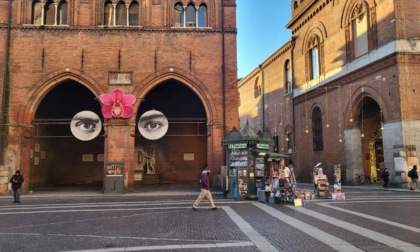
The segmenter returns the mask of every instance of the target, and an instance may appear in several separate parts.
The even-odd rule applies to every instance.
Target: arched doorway
[[[199,176],[207,161],[207,120],[205,109],[200,99],[194,91],[179,81],[171,79],[163,82],[151,89],[143,99],[137,112],[136,121],[135,137],[136,157],[134,172],[134,177],[135,183],[154,183],[158,182],[167,183],[196,183]],[[138,129],[138,122],[140,117],[146,112],[152,110],[160,111],[167,118],[169,126],[165,135],[159,139],[153,140],[148,139],[141,134]],[[157,180],[146,181],[148,177],[156,177],[156,173],[160,176]]]
[[[70,123],[73,117],[78,113],[86,110],[94,112],[101,118],[101,106],[95,95],[88,89],[76,81],[69,79],[59,83],[46,94],[36,110],[32,125],[34,126],[33,131],[33,144],[30,155],[30,189],[48,186],[102,185],[103,181],[103,157],[104,149],[103,128],[99,136],[89,141],[81,141],[74,137],[70,129]]]
[[[357,119],[356,117],[355,126],[360,130],[361,146],[362,158],[363,176],[365,176],[365,180],[376,181],[381,177],[379,175],[384,166],[382,134],[383,126],[382,128],[383,118],[381,108],[375,100],[368,96],[363,96],[358,105],[356,110]]]

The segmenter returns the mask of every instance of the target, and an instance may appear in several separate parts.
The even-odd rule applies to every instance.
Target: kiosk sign
[[[268,150],[269,148],[269,144],[257,143],[256,147],[258,148],[256,149],[264,149]]]
[[[243,149],[247,148],[247,144],[245,143],[239,143],[235,144],[230,144],[228,145],[228,149]]]

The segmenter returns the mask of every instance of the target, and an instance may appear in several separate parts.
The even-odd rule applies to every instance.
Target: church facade
[[[238,125],[238,109],[236,46],[236,0],[0,0],[0,44],[1,128],[0,183],[4,192],[8,176],[18,169],[25,177],[25,189],[59,185],[104,185],[108,179],[111,192],[116,186],[125,190],[133,190],[135,183],[175,183],[195,183],[205,165],[212,167],[215,174],[213,184],[220,185],[220,171],[224,163],[224,153],[220,143],[225,133]]]
[[[280,153],[288,154],[293,160],[297,181],[310,182],[313,168],[317,163],[321,163],[325,173],[333,181],[334,165],[341,165],[343,183],[354,184],[356,179],[375,181],[380,180],[380,173],[386,167],[390,172],[390,183],[394,186],[402,186],[407,182],[406,171],[419,161],[417,151],[420,147],[420,105],[418,93],[420,66],[420,28],[418,24],[420,20],[420,6],[416,0],[293,0],[291,4],[292,19],[285,27],[293,32],[291,39],[246,76],[239,81],[240,103],[239,111],[241,128],[248,122],[255,131],[262,131],[267,128],[275,139]]]

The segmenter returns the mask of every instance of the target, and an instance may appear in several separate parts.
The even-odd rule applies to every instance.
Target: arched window
[[[322,120],[322,115],[321,110],[319,107],[315,107],[312,112],[312,122],[313,142],[313,150],[316,151],[322,151],[323,149],[323,139]]]
[[[38,1],[33,1],[32,8],[32,24],[37,25],[41,25],[45,24],[43,22],[43,4],[42,4]]]
[[[353,39],[354,59],[368,52],[368,21],[367,8],[363,1],[361,3],[355,6],[352,12],[351,19],[352,19],[351,23],[352,35]]]
[[[319,45],[320,47],[319,38],[316,36],[312,36],[308,44],[308,53],[309,71],[309,75],[310,79],[314,79],[319,77],[320,73],[320,50]]]
[[[52,0],[50,0],[46,2],[45,7],[45,20],[44,24],[49,25],[54,25],[55,23],[55,6]]]
[[[286,60],[284,72],[285,80],[285,89],[286,93],[291,93],[292,91],[292,77],[291,64],[290,60]]]
[[[129,10],[129,26],[139,26],[139,3],[138,5],[137,1],[133,1],[130,5]]]
[[[201,4],[198,11],[198,27],[206,27],[208,26],[207,11],[207,6],[205,4]]]
[[[186,12],[186,27],[196,27],[196,10],[193,4],[189,4],[187,7]]]
[[[176,3],[174,7],[173,25],[175,27],[183,27],[184,25],[184,9],[181,3]]]
[[[126,26],[127,24],[127,8],[123,1],[121,1],[117,4],[116,9],[116,25],[122,25]]]
[[[104,25],[111,26],[115,25],[114,24],[114,13],[113,6],[111,2],[112,1],[106,1],[104,7]]]
[[[57,20],[57,24],[60,25],[66,25],[68,21],[67,20],[67,16],[68,6],[66,1],[61,1],[58,6]]]

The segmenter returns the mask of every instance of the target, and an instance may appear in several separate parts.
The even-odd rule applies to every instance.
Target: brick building
[[[293,0],[291,4],[292,19],[285,27],[292,31],[292,38],[239,82],[240,102],[239,112],[241,128],[248,122],[255,131],[267,129],[276,137],[280,153],[289,154],[294,162],[295,171],[298,181],[311,182],[312,167],[320,161],[328,176],[332,180],[334,165],[341,164],[344,182],[350,183],[359,175],[376,180],[384,167],[391,171],[390,181],[395,187],[404,184],[407,169],[418,162],[417,150],[420,146],[420,101],[417,97],[420,75],[420,6],[418,0]]]
[[[1,103],[1,184],[4,191],[8,176],[17,169],[21,169],[26,178],[25,189],[56,185],[102,185],[106,177],[107,164],[122,164],[123,188],[132,191],[136,182],[144,182],[147,177],[167,183],[194,183],[206,164],[210,166],[216,175],[213,182],[216,186],[220,184],[219,176],[224,157],[221,140],[227,131],[238,125],[238,108],[236,42],[236,0],[0,0],[0,84],[2,88]],[[119,89],[127,95],[134,95],[133,114],[127,118],[116,117],[104,118],[102,112],[103,108],[98,96],[110,93]],[[89,141],[81,141],[73,135],[69,124],[80,111],[90,111],[99,116],[102,128],[98,136]],[[164,114],[169,124],[166,134],[158,139],[151,140],[140,133],[139,118],[148,110],[157,110]],[[161,127],[154,121],[149,128]],[[82,125],[85,130],[93,125]]]

